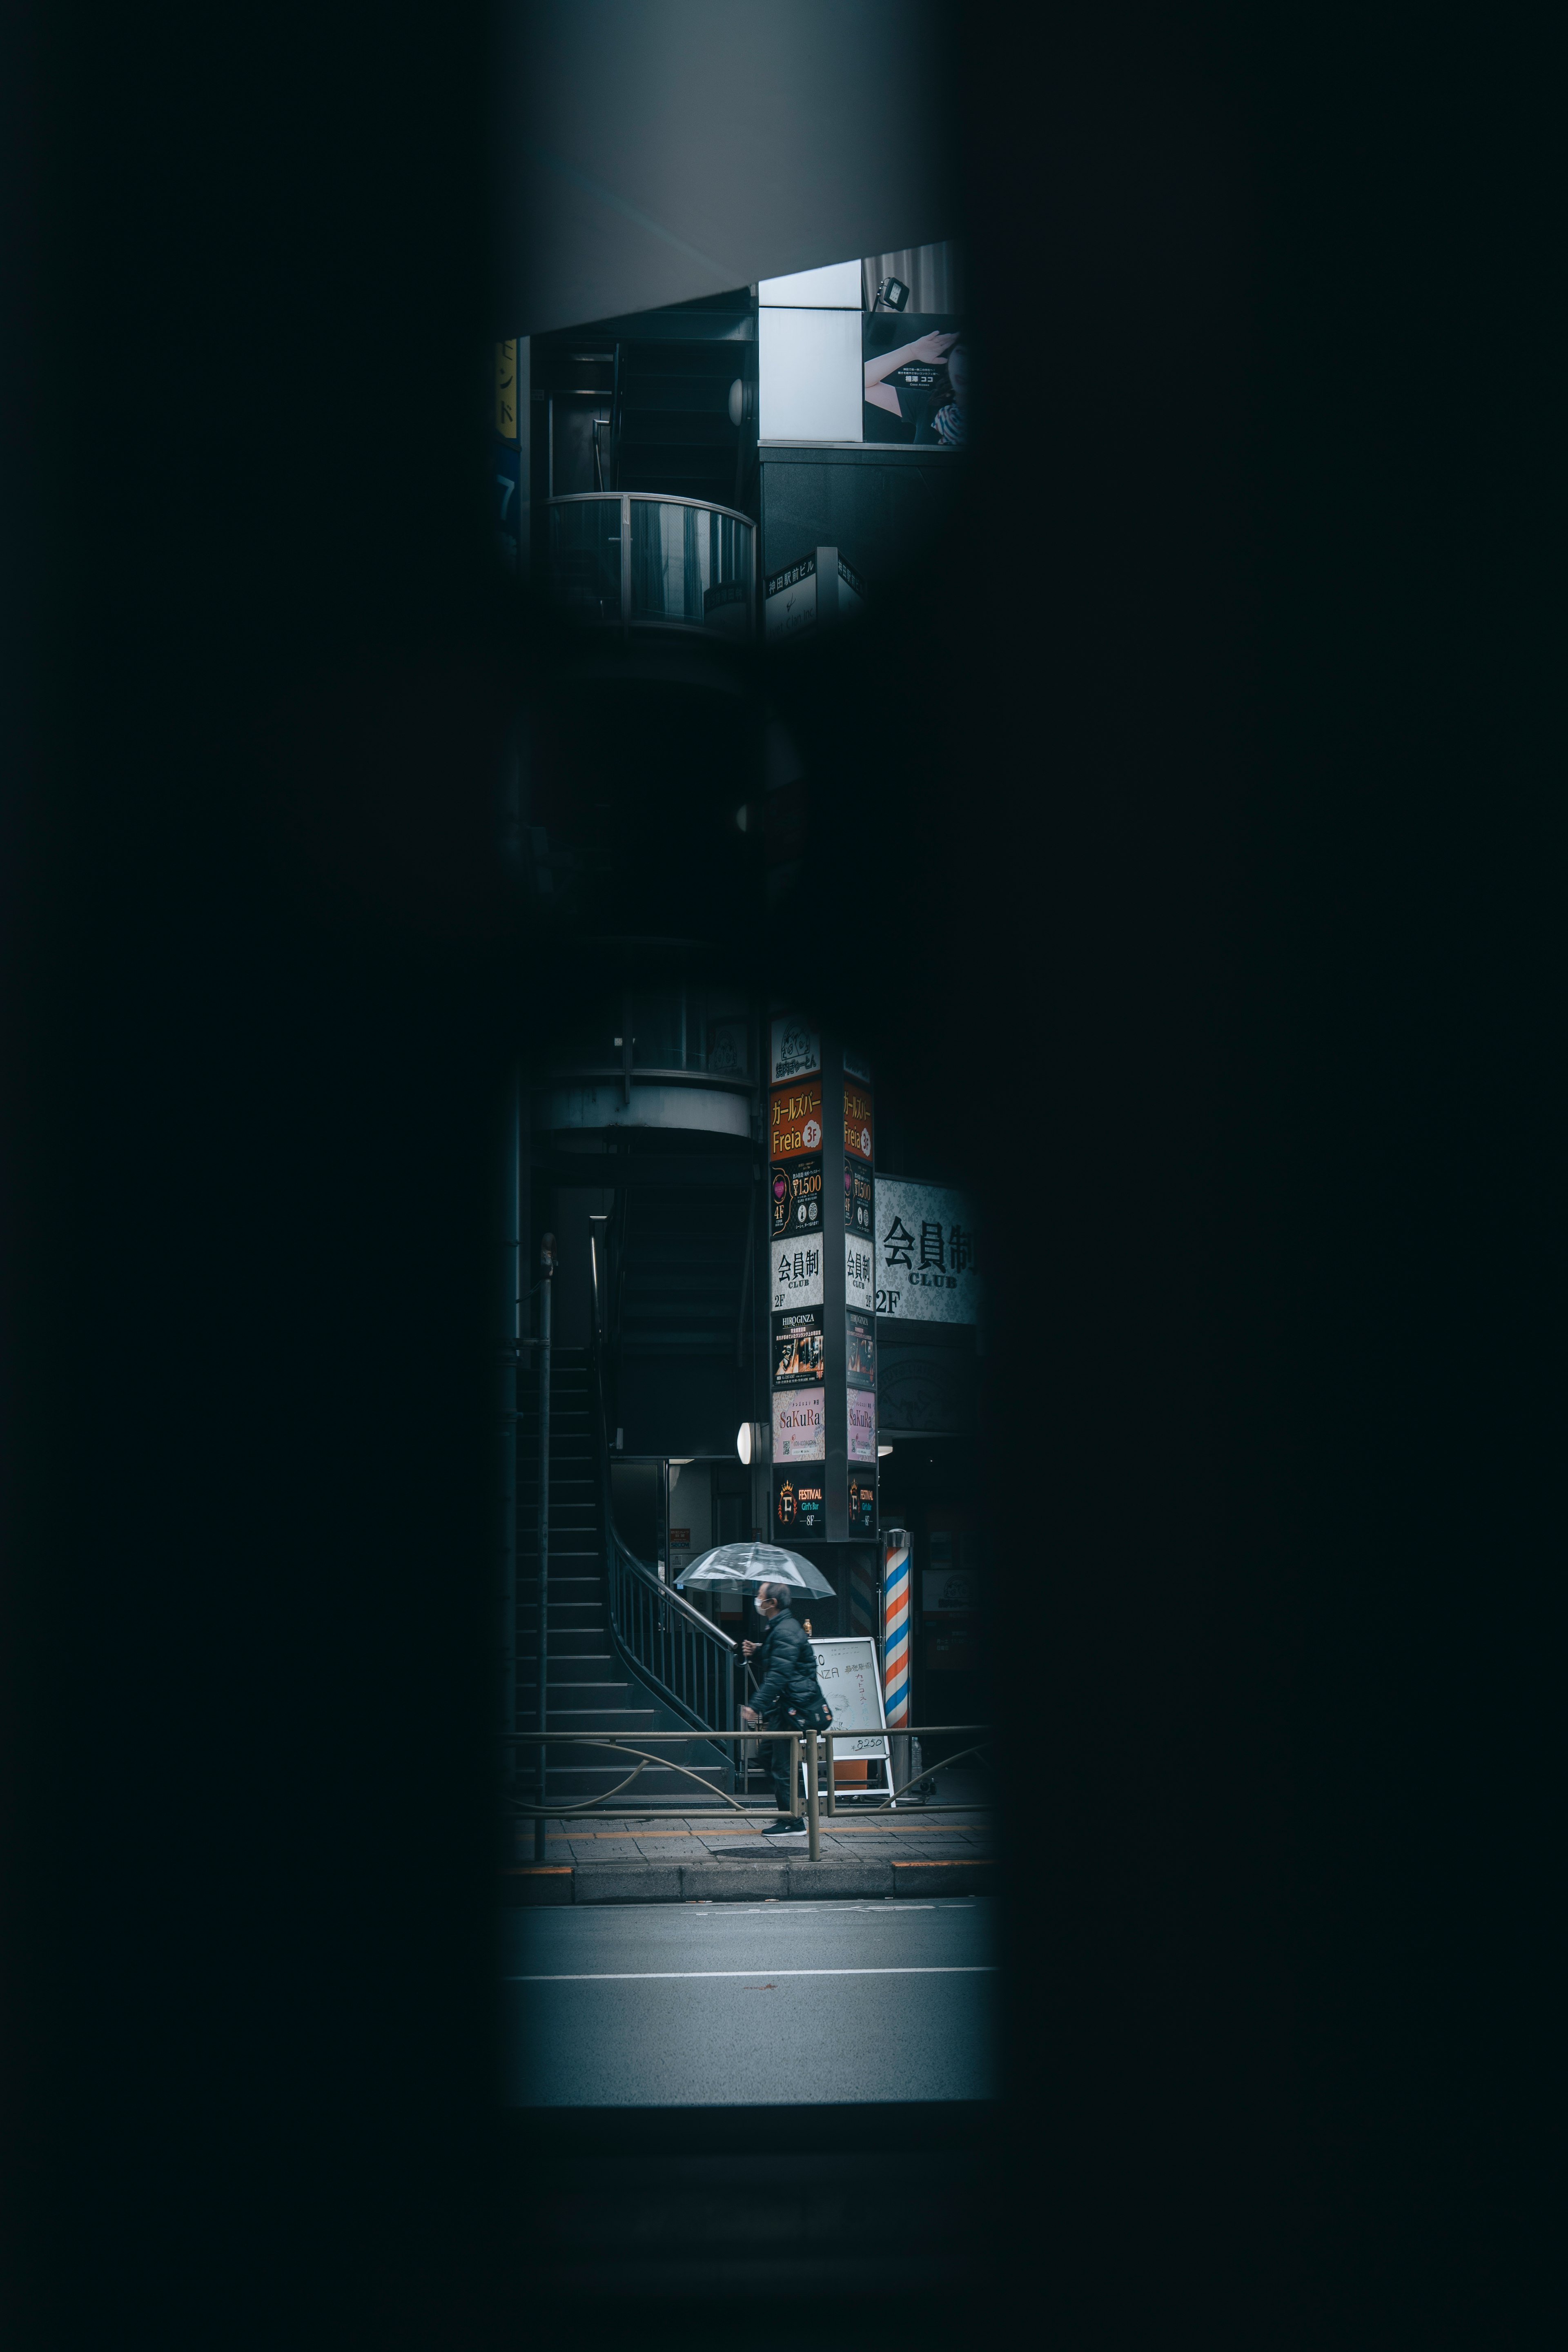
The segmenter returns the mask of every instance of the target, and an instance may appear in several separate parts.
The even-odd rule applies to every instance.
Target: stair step
[[[598,1677],[576,1679],[561,1674],[559,1668],[567,1662],[552,1657],[548,1691],[584,1695],[584,1704],[613,1706],[616,1702],[616,1695],[624,1695],[630,1689],[624,1678],[615,1679]],[[532,1704],[537,1695],[537,1684],[531,1672],[525,1679],[520,1678],[516,1685],[519,1703],[527,1696]],[[524,1662],[531,1667],[533,1660]]]
[[[558,1709],[552,1706],[547,1712],[547,1729],[563,1732],[618,1734],[631,1737],[655,1729],[655,1710],[651,1708],[576,1708]]]
[[[581,1665],[595,1664],[604,1667],[611,1679],[621,1671],[618,1662],[610,1650],[603,1625],[574,1628],[558,1628],[552,1624],[550,1644],[552,1659],[567,1658]]]

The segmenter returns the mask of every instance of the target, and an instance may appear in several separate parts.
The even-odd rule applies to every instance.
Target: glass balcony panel
[[[701,623],[706,549],[698,529],[698,509],[634,500],[632,504],[632,619]]]
[[[683,1034],[688,1027],[687,1012],[679,991],[633,994],[629,1001],[633,1029],[633,1058],[635,1067],[654,1069],[678,1069],[686,1066]]]
[[[632,504],[632,619],[720,629],[741,635],[749,634],[751,593],[751,526],[709,509],[633,498]]]
[[[747,639],[753,626],[753,525],[708,506],[633,495],[630,499],[631,621],[694,630]],[[618,495],[552,500],[549,511],[549,590],[553,601],[576,619],[607,625],[620,623],[622,504]]]
[[[550,507],[550,587],[552,599],[576,619],[618,625],[620,619],[621,508],[618,498],[569,500]]]
[[[734,991],[674,987],[634,992],[627,1000],[616,991],[574,1007],[555,1027],[543,1054],[543,1066],[558,1071],[601,1071],[621,1067],[625,1018],[630,1014],[633,1069],[701,1072],[743,1081],[751,1076],[751,1012],[743,994]]]
[[[743,1078],[749,1076],[750,1022],[744,999],[730,994],[709,993],[703,1000],[703,1066],[713,1075]]]
[[[558,1069],[612,1069],[621,1063],[622,1006],[618,994],[595,1005],[574,1009],[551,1038],[546,1055],[547,1066]]]

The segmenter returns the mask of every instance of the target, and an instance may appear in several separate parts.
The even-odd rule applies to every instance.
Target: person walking
[[[756,1692],[756,1706],[741,1708],[741,1722],[747,1728],[799,1729],[804,1720],[819,1728],[818,1715],[826,1711],[816,1677],[815,1655],[805,1631],[791,1612],[789,1587],[764,1581],[759,1587],[754,1604],[765,1628],[762,1642],[743,1641],[742,1654],[758,1659],[761,1680]],[[808,1833],[805,1818],[795,1811],[799,1792],[791,1787],[790,1746],[783,1740],[769,1741],[771,1771],[781,1818],[762,1833],[773,1841],[805,1841]]]

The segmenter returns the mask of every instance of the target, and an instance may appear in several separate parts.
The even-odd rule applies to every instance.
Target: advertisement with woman
[[[952,318],[934,320],[879,313],[866,317],[863,325],[864,378],[863,438],[867,441],[960,449],[967,446],[970,353],[961,322]]]

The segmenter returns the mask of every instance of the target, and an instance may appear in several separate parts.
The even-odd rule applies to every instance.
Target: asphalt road
[[[639,2106],[962,2100],[994,2097],[993,1937],[989,1899],[593,1906],[502,1913],[505,2097],[513,2105]]]

